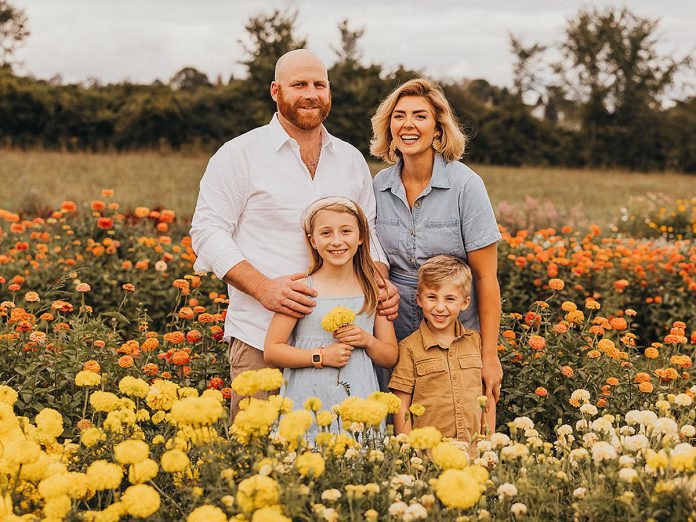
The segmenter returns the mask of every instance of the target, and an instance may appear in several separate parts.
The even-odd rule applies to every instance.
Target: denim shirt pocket
[[[376,230],[377,236],[382,247],[388,255],[393,255],[399,252],[400,244],[400,238],[404,227],[402,227],[398,218],[385,218],[377,216],[376,221]]]
[[[460,228],[460,221],[456,219],[448,220],[428,220],[424,222],[424,237],[423,248],[425,256],[429,258],[436,255],[443,254],[462,256],[464,250],[462,236]]]

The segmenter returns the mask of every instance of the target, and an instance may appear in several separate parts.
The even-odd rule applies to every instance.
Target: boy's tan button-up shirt
[[[399,361],[394,369],[388,388],[412,395],[412,403],[419,403],[425,407],[425,414],[415,419],[415,427],[435,426],[444,436],[464,440],[470,440],[473,434],[480,432],[481,424],[481,409],[477,400],[482,393],[481,367],[482,368],[480,333],[472,330],[465,329],[458,320],[455,325],[455,338],[450,347],[441,346],[425,321],[422,321],[418,330],[400,342],[399,349]]]

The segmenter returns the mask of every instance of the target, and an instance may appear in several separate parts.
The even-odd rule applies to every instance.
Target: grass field
[[[0,207],[12,211],[40,211],[47,208],[56,208],[63,200],[88,201],[97,197],[102,188],[113,188],[125,210],[142,204],[154,208],[166,206],[185,218],[192,214],[198,192],[198,184],[209,157],[203,154],[161,154],[154,152],[119,154],[99,154],[44,152],[25,152],[2,150],[0,154],[0,177],[3,181],[3,190],[0,194]],[[608,170],[581,170],[550,168],[524,168],[473,166],[485,182],[498,217],[503,222],[514,220],[525,226],[542,226],[557,223],[582,225],[593,222],[604,225],[617,221],[621,207],[640,204],[640,199],[648,194],[664,194],[670,197],[690,197],[696,194],[694,188],[696,177],[687,175],[658,173],[647,174]],[[371,163],[373,173],[384,166],[379,163]]]

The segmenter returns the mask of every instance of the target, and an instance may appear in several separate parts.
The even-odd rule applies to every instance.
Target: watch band
[[[315,349],[312,354],[312,363],[315,368],[323,368],[323,347],[318,347],[320,348]]]

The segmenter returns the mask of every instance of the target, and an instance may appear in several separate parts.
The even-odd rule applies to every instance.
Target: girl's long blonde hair
[[[360,207],[350,199],[341,197],[326,197],[316,201],[307,208],[303,216],[303,225],[305,237],[311,260],[307,276],[314,274],[323,264],[323,260],[316,249],[311,244],[311,236],[314,229],[316,215],[319,211],[324,210],[349,214],[355,217],[358,223],[359,239],[363,241],[358,246],[357,251],[353,258],[353,267],[364,295],[364,305],[358,313],[372,314],[377,310],[379,287],[376,280],[377,276],[384,283],[383,279],[370,255],[370,238],[368,222],[364,213]]]

